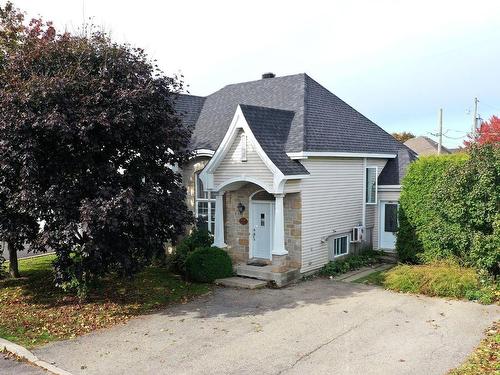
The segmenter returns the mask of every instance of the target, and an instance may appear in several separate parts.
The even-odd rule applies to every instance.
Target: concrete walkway
[[[386,270],[391,268],[395,266],[394,264],[383,263],[379,265],[374,267],[363,267],[357,270],[351,271],[340,275],[333,278],[333,280],[338,281],[348,282],[352,282],[373,273]]]
[[[214,294],[146,316],[134,319],[125,325],[87,335],[76,339],[47,345],[35,351],[37,356],[75,374],[305,374],[442,374],[461,363],[479,342],[485,329],[500,317],[500,308],[496,306],[483,306],[472,302],[454,301],[393,293],[377,287],[322,279],[315,279],[282,289],[265,289],[257,290],[217,288]]]

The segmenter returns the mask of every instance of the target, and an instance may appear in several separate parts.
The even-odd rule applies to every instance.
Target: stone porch
[[[215,239],[214,244],[227,250],[233,261],[236,273],[241,276],[265,280],[274,285],[280,287],[300,277],[301,257],[302,218],[300,193],[276,194],[270,194],[255,183],[243,183],[233,187],[228,186],[226,192],[218,192],[216,207]],[[274,216],[273,239],[271,248],[272,254],[271,259],[265,259],[252,257],[251,245],[250,211],[250,206],[254,200],[272,202],[274,206]],[[222,213],[223,221],[223,230],[217,230],[219,214]],[[256,266],[247,264],[253,261],[266,264],[264,266]],[[282,231],[281,244],[279,236],[275,233]]]

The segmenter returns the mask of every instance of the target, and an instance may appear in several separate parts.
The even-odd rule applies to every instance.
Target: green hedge
[[[422,261],[427,262],[442,259],[454,258],[465,264],[484,269],[494,274],[499,274],[500,250],[500,148],[491,146],[471,147],[469,155],[461,154],[441,156],[422,157],[411,165],[403,181],[400,201],[399,226],[396,247],[401,260],[408,262]]]
[[[189,254],[186,261],[186,274],[190,280],[198,282],[212,282],[217,279],[222,278],[229,277],[233,275],[232,263],[230,258],[226,251],[216,247],[208,247],[204,248],[200,248]]]

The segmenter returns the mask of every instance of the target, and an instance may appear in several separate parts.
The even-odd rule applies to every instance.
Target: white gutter
[[[309,157],[344,157],[367,158],[382,158],[391,159],[396,158],[397,155],[392,153],[362,153],[340,152],[318,152],[302,151],[300,152],[295,152],[287,153],[287,156],[293,159],[306,159]]]

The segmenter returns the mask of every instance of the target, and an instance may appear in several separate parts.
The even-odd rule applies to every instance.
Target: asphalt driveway
[[[500,307],[393,293],[375,287],[317,279],[279,290],[242,290],[218,288],[212,294],[183,305],[178,305],[154,314],[135,319],[126,324],[71,340],[48,345],[35,351],[37,356],[75,374],[315,374],[441,374],[461,363],[479,342],[485,329],[495,320],[500,319]]]

